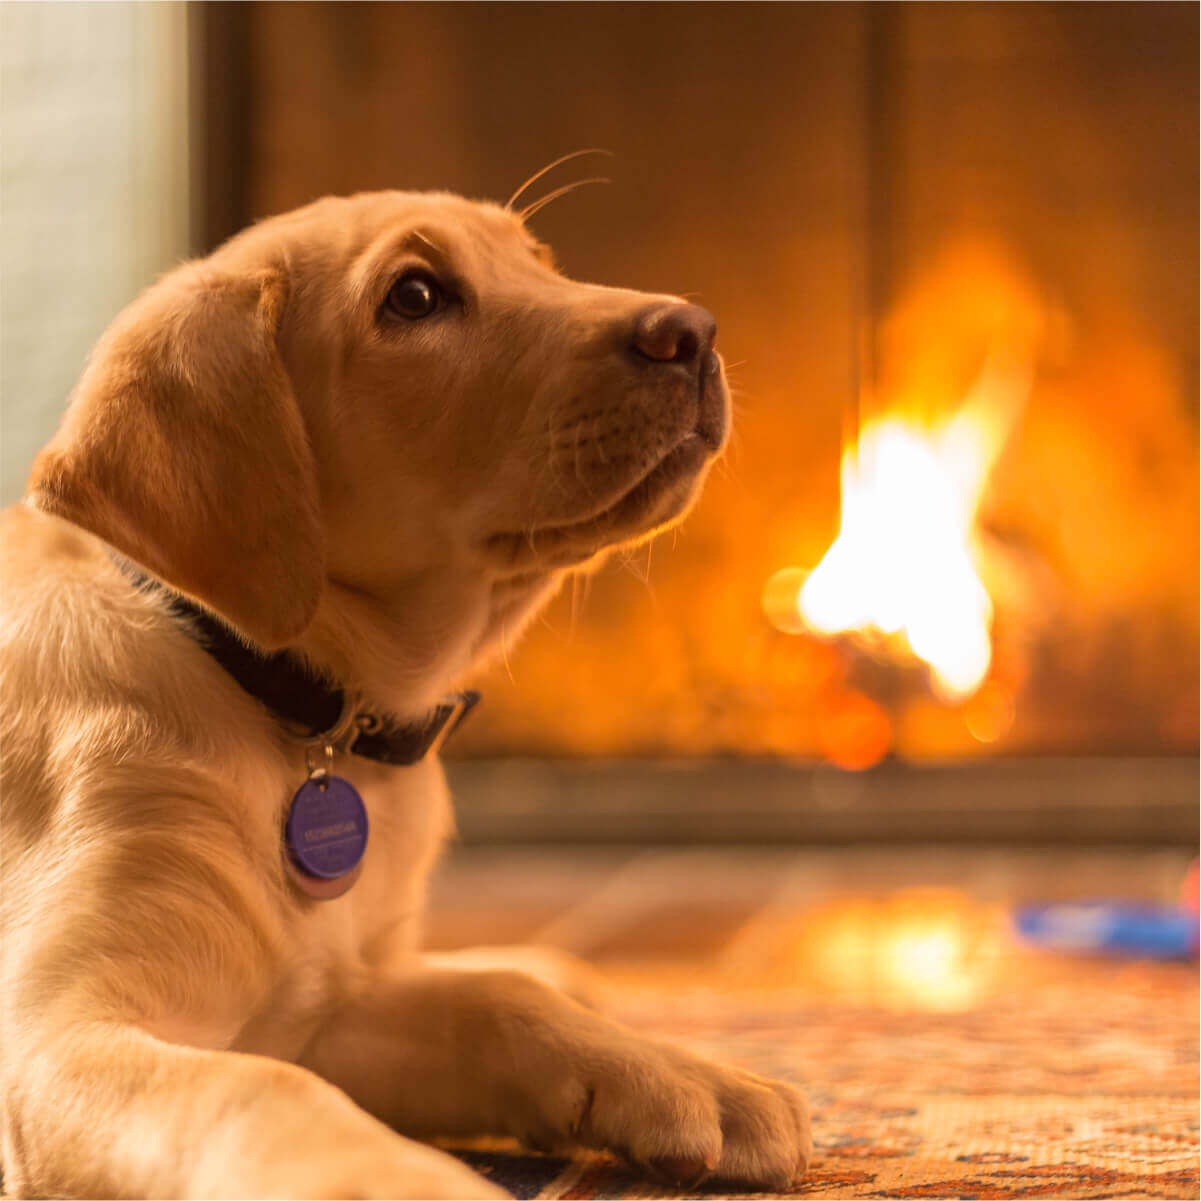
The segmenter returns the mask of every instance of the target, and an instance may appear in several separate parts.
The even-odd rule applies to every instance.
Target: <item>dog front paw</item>
[[[578,1060],[577,1070],[556,1089],[562,1108],[571,1115],[554,1123],[558,1134],[592,1147],[615,1151],[673,1185],[692,1185],[709,1176],[761,1189],[784,1190],[794,1185],[807,1169],[812,1152],[808,1106],[797,1089],[697,1057],[673,1047],[631,1038],[627,1045],[606,1047],[603,1053]]]

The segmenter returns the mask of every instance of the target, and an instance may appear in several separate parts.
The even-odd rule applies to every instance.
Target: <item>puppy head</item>
[[[79,523],[216,611],[265,648],[292,643],[311,621],[327,580],[377,596],[423,572],[449,568],[489,580],[582,564],[607,546],[648,534],[684,514],[727,434],[728,399],[709,313],[673,298],[572,282],[556,272],[545,248],[506,210],[445,195],[378,193],[323,201],[251,228],[204,261],[174,271],[131,306],[99,344],[60,431],[36,462],[31,487],[35,503]]]

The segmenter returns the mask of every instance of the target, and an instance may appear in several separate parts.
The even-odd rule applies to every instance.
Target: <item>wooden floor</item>
[[[802,963],[797,948],[830,952],[838,932],[858,923],[874,937],[858,949],[865,956],[879,955],[886,940],[924,922],[971,946],[978,959],[986,942],[993,957],[1016,949],[1008,919],[1016,905],[1105,898],[1172,903],[1177,899],[1190,859],[1183,850],[1080,850],[1013,848],[868,847],[843,849],[506,847],[456,847],[435,876],[430,898],[426,945],[437,950],[487,944],[527,944],[556,947],[584,958],[608,975],[652,978],[667,973],[700,986],[727,983],[848,992],[822,968],[823,958]],[[847,1000],[884,999],[848,995]]]

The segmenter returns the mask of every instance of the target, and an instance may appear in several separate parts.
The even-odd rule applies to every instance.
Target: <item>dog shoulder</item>
[[[234,927],[253,932],[262,954],[277,941],[282,877],[276,861],[275,793],[284,773],[251,705],[241,703],[218,669],[152,598],[131,587],[100,541],[62,520],[19,505],[0,516],[0,673],[4,682],[0,713],[3,764],[5,888],[3,924],[12,937],[5,952],[30,951],[27,967],[49,950],[57,972],[94,954],[116,963],[124,956],[146,962],[179,953],[194,966],[180,978],[195,980],[230,956],[223,933]],[[171,913],[175,930],[163,930],[163,913]],[[132,920],[120,926],[112,919],[119,913]]]

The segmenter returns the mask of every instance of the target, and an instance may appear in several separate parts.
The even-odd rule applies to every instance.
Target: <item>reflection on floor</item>
[[[1161,963],[1025,949],[1013,934],[1012,913],[1022,903],[1103,898],[1174,903],[1189,862],[1182,852],[917,849],[737,850],[458,849],[441,868],[432,893],[428,943],[437,949],[497,943],[558,946],[595,966],[601,1002],[628,1023],[802,1086],[812,1102],[817,1155],[801,1195],[832,1197],[1195,1197],[1198,1193],[1198,983],[1195,963]],[[606,1157],[528,1156],[503,1148],[468,1153],[473,1162],[522,1197],[673,1197]]]

